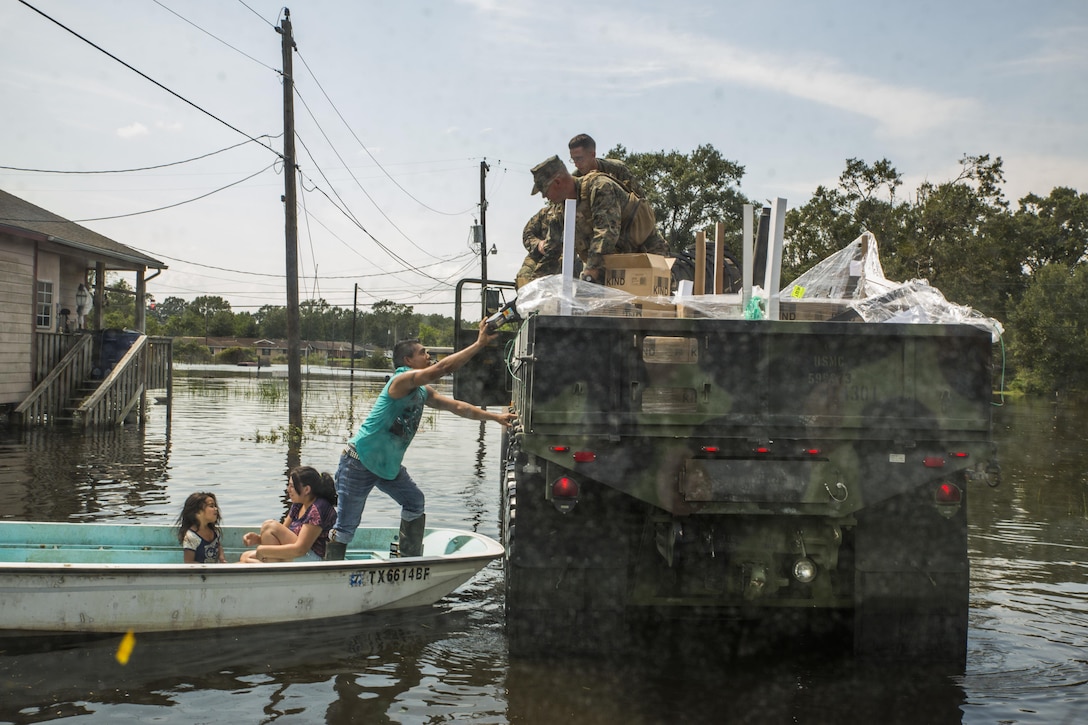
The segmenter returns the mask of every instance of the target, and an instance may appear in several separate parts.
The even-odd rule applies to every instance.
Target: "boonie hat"
[[[543,193],[550,183],[558,175],[567,169],[557,155],[554,155],[543,162],[533,167],[531,171],[534,177],[534,183],[531,194],[535,194],[539,192]]]

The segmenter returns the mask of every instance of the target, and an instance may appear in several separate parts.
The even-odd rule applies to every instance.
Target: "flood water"
[[[728,647],[697,634],[664,640],[641,657],[511,661],[503,637],[503,572],[498,562],[432,608],[313,624],[193,635],[141,635],[127,667],[114,660],[119,638],[28,645],[0,639],[0,722],[316,723],[433,723],[464,720],[482,723],[1084,723],[1088,715],[1088,412],[1049,401],[1009,401],[993,410],[1004,479],[1000,488],[977,485],[968,497],[972,578],[967,671],[949,673],[927,666],[860,663],[833,641],[783,642],[767,651]],[[255,377],[251,369],[238,376],[178,378],[170,421],[159,404],[144,427],[79,435],[37,431],[0,431],[0,519],[172,523],[190,491],[215,490],[227,524],[247,524],[282,515],[287,446],[282,435],[287,416],[286,386]],[[498,537],[498,429],[442,413],[427,420],[404,462],[427,493],[428,525],[467,528]],[[347,437],[365,414],[376,392],[364,382],[341,379],[306,379],[306,435],[300,462],[332,472]],[[398,509],[376,491],[364,515],[364,525],[396,526]]]

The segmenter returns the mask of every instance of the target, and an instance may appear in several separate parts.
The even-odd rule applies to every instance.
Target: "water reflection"
[[[169,438],[165,435],[155,436],[137,428],[119,428],[83,430],[14,429],[0,433],[0,486],[4,496],[6,517],[28,520],[54,520],[107,519],[125,515],[131,511],[157,505],[164,501],[170,450]]]
[[[953,674],[924,667],[857,662],[844,649],[847,638],[833,636],[818,643],[785,638],[769,646],[749,647],[709,637],[707,629],[649,632],[646,646],[627,657],[538,661],[509,660],[503,630],[503,573],[498,562],[432,609],[281,629],[140,638],[132,662],[121,668],[113,659],[117,638],[35,649],[0,639],[0,721],[33,722],[86,715],[106,722],[139,716],[173,722],[281,720],[316,722],[504,722],[655,723],[687,722],[1076,723],[1088,721],[1088,482],[1088,412],[1043,401],[1015,401],[995,410],[995,426],[1005,482],[995,490],[980,484],[968,496],[972,577],[967,671]],[[8,518],[47,520],[172,518],[190,490],[216,489],[231,524],[267,519],[281,503],[287,444],[273,434],[286,416],[286,402],[251,379],[178,380],[172,422],[156,407],[146,428],[84,433],[0,431],[0,491]],[[500,428],[439,414],[418,436],[405,463],[427,493],[428,520],[497,536]],[[301,449],[302,462],[329,471],[377,391],[364,391],[352,399],[346,381],[307,381],[305,412],[311,423]],[[377,526],[396,521],[400,511],[383,496],[367,504],[366,521]]]

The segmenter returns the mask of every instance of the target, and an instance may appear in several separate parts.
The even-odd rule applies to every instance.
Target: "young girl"
[[[219,509],[215,495],[207,492],[198,492],[189,495],[177,520],[178,530],[178,540],[182,544],[185,563],[226,563],[217,524],[220,520]]]
[[[294,560],[311,561],[323,560],[329,532],[336,522],[337,495],[331,474],[319,472],[310,466],[299,466],[288,471],[286,491],[291,504],[287,515],[282,522],[267,519],[262,525],[260,533],[251,532],[244,534],[243,541],[246,546],[257,546],[254,550],[244,552],[239,560],[244,563],[281,562]]]

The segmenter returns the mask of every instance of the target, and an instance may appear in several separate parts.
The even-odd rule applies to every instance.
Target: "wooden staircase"
[[[126,350],[119,347],[118,339],[101,337],[109,331],[95,334],[69,335],[43,335],[44,340],[37,350],[42,357],[52,356],[56,362],[50,366],[39,359],[38,369],[49,371],[31,393],[14,411],[26,426],[63,424],[87,427],[94,425],[121,425],[134,414],[142,425],[146,416],[147,390],[166,389],[168,401],[172,395],[172,340],[168,338],[153,338],[137,333],[126,335],[133,340]],[[101,349],[103,345],[114,346],[109,356],[95,354],[95,347]],[[57,341],[56,337],[68,338],[69,347],[66,351]]]

